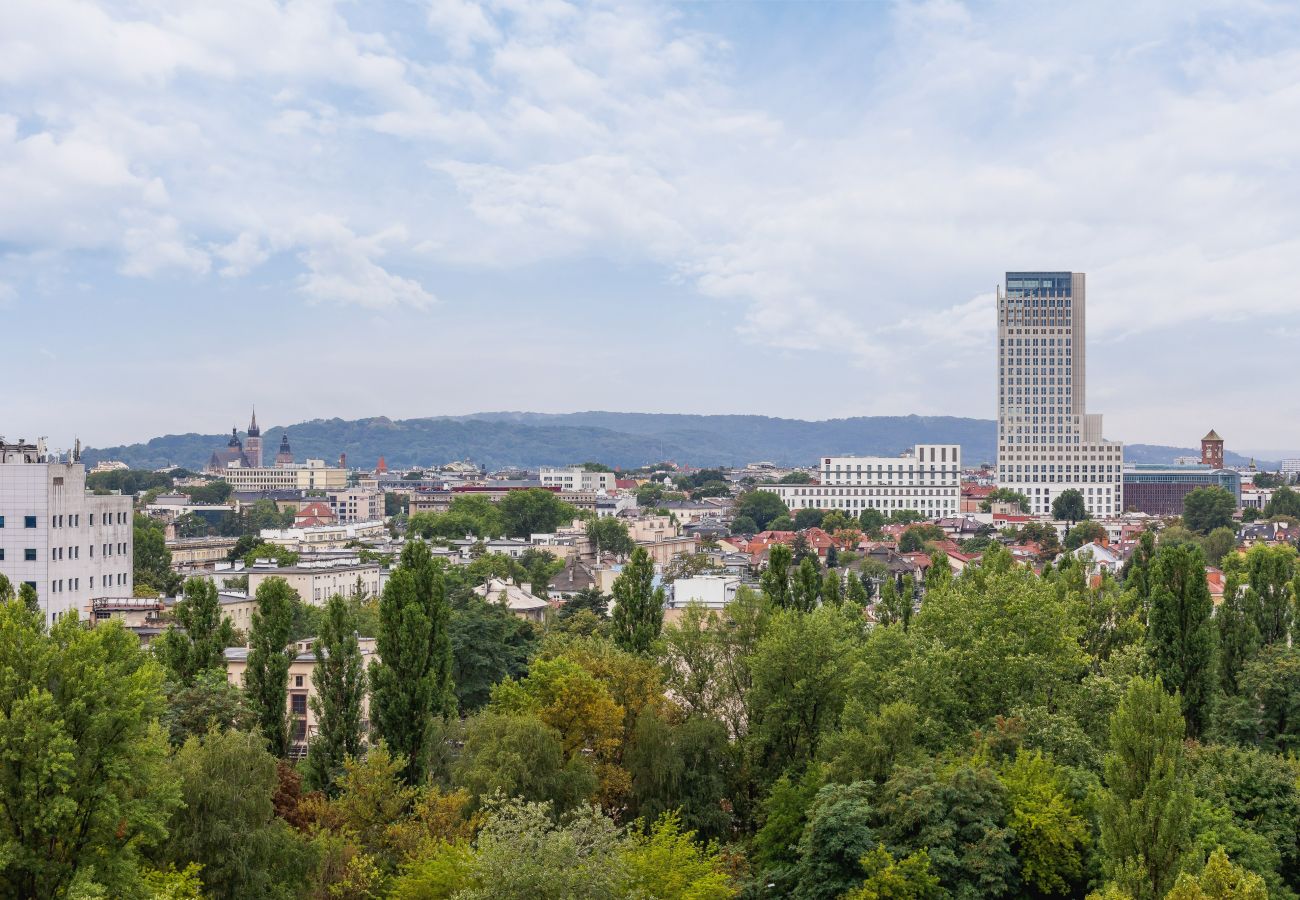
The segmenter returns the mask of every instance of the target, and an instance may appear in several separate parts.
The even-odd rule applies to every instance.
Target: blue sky
[[[421,416],[491,409],[743,412],[810,418],[905,413],[993,416],[993,289],[1007,268],[1068,268],[1089,273],[1089,405],[1115,440],[1191,445],[1212,425],[1239,451],[1300,448],[1300,406],[1290,382],[1300,325],[1300,8],[1290,3],[963,4],[959,2],[642,4],[444,0],[383,3],[10,0],[0,5],[0,328],[11,378],[0,433],[104,445],[178,431],[223,431],[257,403],[264,426],[316,417]]]

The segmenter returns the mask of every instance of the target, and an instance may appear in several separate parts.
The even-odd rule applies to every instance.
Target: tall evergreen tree
[[[639,653],[647,652],[662,630],[664,598],[663,589],[653,587],[653,563],[645,549],[638,546],[612,586],[614,605],[612,616],[612,636],[616,644],[626,650]]]
[[[262,582],[256,592],[257,608],[252,617],[248,663],[245,675],[245,687],[257,717],[259,730],[267,741],[270,752],[277,757],[287,757],[290,744],[289,720],[286,711],[289,668],[295,654],[289,643],[294,613],[295,591],[283,578],[273,577]]]
[[[305,775],[310,788],[333,794],[335,780],[342,773],[345,759],[359,756],[363,747],[362,706],[366,684],[355,619],[347,601],[339,594],[328,601],[322,626],[313,648],[316,660],[313,676],[314,695],[309,701],[317,719],[318,733],[310,742]]]
[[[772,544],[769,549],[767,566],[760,578],[761,589],[776,608],[789,608],[791,600],[790,573],[793,556],[792,550],[786,544]]]
[[[199,673],[210,670],[224,671],[224,649],[235,642],[233,626],[223,616],[215,583],[208,579],[192,578],[185,582],[183,597],[176,603],[173,614],[175,625],[162,635],[155,646],[155,654],[165,667],[170,681],[191,687]]]
[[[1243,667],[1259,648],[1259,634],[1255,618],[1247,604],[1247,589],[1243,583],[1245,578],[1245,559],[1239,554],[1229,554],[1223,561],[1225,584],[1223,599],[1214,617],[1218,632],[1220,683],[1225,693],[1231,696],[1238,692],[1238,677]]]
[[[1185,729],[1177,696],[1168,694],[1158,675],[1155,679],[1134,678],[1110,721],[1110,751],[1104,762],[1105,789],[1100,799],[1100,841],[1106,877],[1138,900],[1162,900],[1187,862],[1193,843],[1190,824],[1194,802],[1193,788],[1184,772],[1183,738]]]
[[[407,760],[403,775],[409,784],[422,783],[426,774],[434,718],[447,718],[455,712],[456,704],[451,677],[451,651],[448,630],[449,613],[442,574],[433,561],[428,546],[421,541],[411,541],[403,550],[399,564],[386,584],[379,606],[380,623],[376,649],[379,659],[371,664],[372,718],[377,735],[385,740],[390,750]]]
[[[1188,544],[1161,547],[1154,560],[1151,571],[1152,590],[1148,618],[1147,641],[1156,672],[1167,687],[1180,693],[1189,735],[1194,737],[1203,734],[1209,720],[1216,688],[1217,636],[1212,620],[1213,606],[1206,579],[1204,558],[1198,545]]]

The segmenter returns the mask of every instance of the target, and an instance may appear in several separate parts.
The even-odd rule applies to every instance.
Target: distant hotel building
[[[43,444],[0,444],[0,571],[11,581],[15,594],[24,582],[36,589],[38,601],[48,624],[71,610],[88,611],[92,600],[133,597],[133,520],[132,497],[113,494],[96,495],[85,491],[86,468],[77,461],[62,461],[47,454]]]
[[[1050,514],[1052,501],[1067,489],[1079,490],[1090,513],[1100,516],[1120,513],[1123,490],[1123,444],[1103,439],[1101,414],[1086,414],[1085,274],[1065,272],[1007,272],[1005,291],[998,291],[998,485],[1027,495],[1033,514]]]
[[[913,510],[928,518],[956,515],[959,511],[961,483],[960,447],[956,445],[915,445],[913,450],[899,457],[875,457],[847,456],[822,458],[819,474],[820,484],[780,484],[760,485],[758,489],[776,493],[791,511],[808,508],[828,510],[844,510],[855,516],[869,507],[887,515],[898,510]]]

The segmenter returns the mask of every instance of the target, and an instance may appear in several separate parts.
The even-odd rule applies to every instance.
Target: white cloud
[[[431,0],[426,20],[430,28],[447,46],[454,55],[461,57],[469,55],[477,45],[496,43],[501,35],[482,5],[471,0]]]
[[[299,240],[307,245],[300,255],[308,271],[298,279],[298,290],[312,301],[348,304],[371,308],[384,308],[403,305],[422,309],[437,301],[417,280],[393,274],[374,261],[385,254],[385,244],[406,239],[400,228],[360,238],[340,222],[322,216],[302,223]]]

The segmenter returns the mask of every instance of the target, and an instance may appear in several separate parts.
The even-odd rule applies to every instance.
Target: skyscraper
[[[998,290],[998,484],[1029,496],[1032,514],[1050,513],[1052,501],[1067,489],[1079,490],[1091,515],[1104,516],[1122,511],[1123,445],[1102,438],[1102,415],[1086,413],[1085,274],[1069,272],[1007,272],[1005,290]]]

